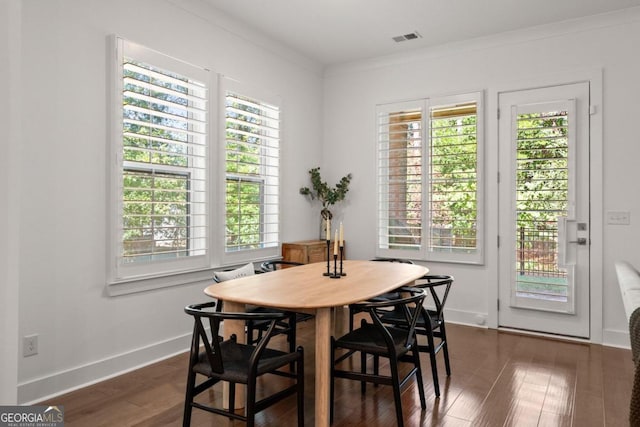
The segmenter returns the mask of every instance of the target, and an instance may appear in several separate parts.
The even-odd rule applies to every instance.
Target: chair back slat
[[[292,261],[278,260],[274,260],[270,261],[266,261],[261,264],[261,272],[270,272],[275,271],[279,269],[293,267],[303,265],[302,263]]]
[[[203,325],[201,316],[196,316],[195,321],[195,327],[204,347],[207,358],[211,366],[212,371],[216,373],[220,373],[224,372],[224,367],[222,358],[220,356],[220,346],[217,337],[220,323],[218,319],[209,323],[216,326],[211,326],[211,340],[209,340],[205,329]]]
[[[429,290],[435,306],[435,317],[441,322],[444,318],[444,309],[451,286],[454,280],[453,276],[447,275],[426,275],[416,281],[416,287],[427,289]]]
[[[370,261],[383,262],[401,263],[408,264],[414,264],[412,260],[399,258],[375,258]]]
[[[218,337],[219,333],[221,319],[213,316],[207,316],[208,309],[215,309],[217,302],[209,302],[209,303],[193,305],[185,308],[185,312],[194,317],[194,329],[192,343],[191,356],[197,358],[199,350],[201,344],[204,347],[207,358],[213,372],[218,373],[224,372],[224,367],[221,355],[219,341]],[[203,323],[203,318],[207,318],[209,322],[211,339],[207,334],[206,330]],[[192,362],[196,363],[197,359]]]
[[[383,321],[382,317],[385,311],[391,309],[402,313],[408,325],[406,337],[404,345],[405,350],[411,348],[415,341],[415,328],[421,312],[421,308],[426,294],[424,290],[416,287],[402,287],[397,290],[397,298],[380,301],[357,303],[363,311],[367,311],[370,315],[372,320],[382,334],[384,338],[388,348],[393,348],[395,344],[386,324]]]
[[[258,321],[268,321],[267,331],[257,343],[253,352],[251,360],[253,365],[258,366],[252,362],[259,359],[266,348],[272,336],[275,335],[275,328],[278,321],[286,318],[287,314],[278,312],[264,313],[228,312],[212,311],[216,305],[215,301],[210,303],[191,305],[186,307],[185,312],[194,317],[194,331],[192,343],[191,353],[197,355],[201,342],[204,347],[207,358],[213,372],[220,374],[224,372],[224,366],[221,354],[220,347],[219,331],[221,322],[225,320]],[[209,319],[211,338],[210,341],[202,321],[203,317]]]

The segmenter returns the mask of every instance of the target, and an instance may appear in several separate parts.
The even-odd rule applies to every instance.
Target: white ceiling
[[[640,0],[537,0],[533,1],[513,0],[205,0],[222,12],[283,44],[324,65],[328,65],[385,55],[530,27],[608,12],[640,5]],[[391,38],[415,31],[423,36],[419,39],[397,43]]]

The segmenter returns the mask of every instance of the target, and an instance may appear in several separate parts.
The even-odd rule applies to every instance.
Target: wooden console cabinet
[[[308,240],[306,241],[290,242],[282,244],[282,256],[284,261],[298,262],[304,264],[326,261],[327,259],[327,247],[326,240]],[[333,240],[330,244],[330,254],[333,254],[334,243]]]

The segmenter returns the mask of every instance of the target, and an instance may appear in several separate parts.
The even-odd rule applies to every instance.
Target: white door
[[[551,87],[499,93],[499,281],[498,325],[504,327],[585,338],[589,337],[589,303],[590,291],[589,258],[590,245],[589,200],[589,82],[585,82]]]

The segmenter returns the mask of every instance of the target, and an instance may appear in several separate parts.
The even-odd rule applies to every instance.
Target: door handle
[[[587,240],[588,239],[580,237],[582,238],[577,238],[577,239],[573,241],[569,241],[566,243],[575,243],[579,245],[585,245],[587,244]]]

